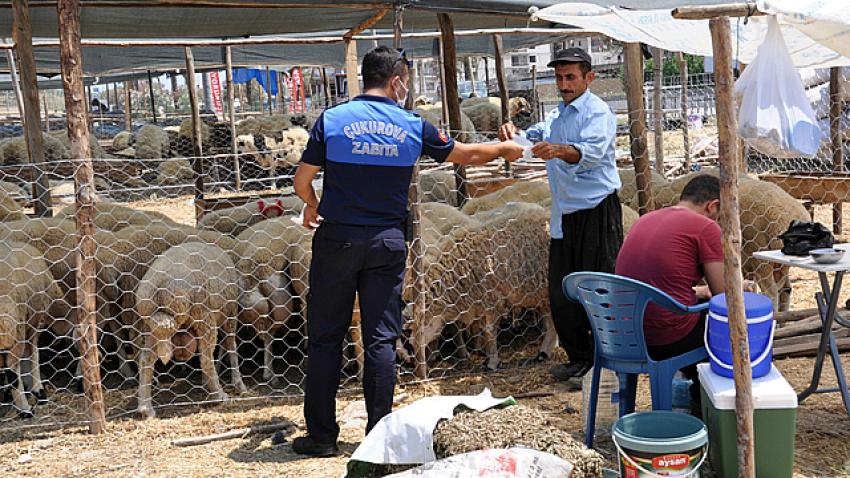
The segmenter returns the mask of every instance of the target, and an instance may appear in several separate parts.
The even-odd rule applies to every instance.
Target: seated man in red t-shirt
[[[708,175],[701,175],[692,179],[683,190],[677,205],[645,214],[632,226],[620,250],[616,263],[616,274],[636,279],[654,286],[663,291],[682,304],[693,305],[723,291],[723,259],[720,228],[715,221],[719,215],[719,179]],[[663,360],[703,346],[705,314],[677,315],[654,304],[649,304],[644,315],[644,333],[650,356],[656,360]],[[681,371],[692,380],[691,396],[695,403],[699,403],[699,387],[695,365]],[[704,278],[707,286],[698,285]]]

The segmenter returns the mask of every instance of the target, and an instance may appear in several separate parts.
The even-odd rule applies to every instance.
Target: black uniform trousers
[[[562,222],[563,239],[551,239],[550,246],[548,283],[551,312],[556,331],[561,345],[567,353],[570,361],[580,361],[593,362],[593,340],[590,330],[590,325],[584,309],[579,303],[568,300],[562,291],[562,281],[569,273],[584,271],[605,272],[614,273],[616,258],[623,241],[622,214],[621,206],[616,191],[608,196],[596,207],[563,215]]]
[[[335,400],[340,381],[343,345],[351,323],[355,294],[359,294],[362,334],[365,358],[363,374],[363,386],[368,417],[367,432],[384,416],[391,411],[396,378],[395,347],[402,328],[402,290],[406,258],[406,245],[402,226],[354,226],[324,223],[316,230],[312,245],[312,258],[309,275],[310,289],[307,308],[308,356],[304,412],[309,435],[320,443],[336,442],[339,432],[335,412]]]

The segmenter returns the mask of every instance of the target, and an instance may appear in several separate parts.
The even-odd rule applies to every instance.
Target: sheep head
[[[511,119],[519,116],[528,117],[532,115],[532,110],[531,106],[529,102],[526,98],[520,97],[516,97],[509,100],[509,112]]]
[[[156,312],[149,317],[152,347],[151,348],[156,357],[164,364],[167,364],[171,359],[174,353],[174,345],[172,342],[172,338],[177,331],[177,325],[174,317],[164,312]]]

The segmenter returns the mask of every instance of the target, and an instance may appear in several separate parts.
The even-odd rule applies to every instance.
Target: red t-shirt
[[[693,288],[704,278],[703,263],[723,261],[720,228],[717,223],[704,216],[685,208],[670,207],[645,214],[632,226],[619,252],[616,264],[616,274],[636,279],[652,285],[665,292],[682,304],[693,305],[698,302]],[[647,345],[667,345],[682,339],[691,331],[699,319],[698,313],[681,317],[650,302],[644,317],[644,331]]]

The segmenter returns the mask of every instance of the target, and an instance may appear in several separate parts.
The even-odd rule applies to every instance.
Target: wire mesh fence
[[[236,123],[234,136],[229,123],[210,115],[201,117],[201,156],[196,158],[190,119],[163,125],[148,123],[91,142],[98,200],[96,214],[97,326],[107,415],[152,414],[162,407],[302,394],[306,360],[306,308],[312,234],[293,221],[303,205],[292,192],[292,175],[318,111],[304,113],[248,116]],[[528,360],[552,355],[557,343],[550,321],[547,281],[550,195],[542,159],[514,162],[508,173],[500,163],[466,169],[465,190],[470,199],[461,199],[454,171],[425,159],[419,179],[421,235],[409,258],[404,333],[398,343],[398,367],[403,381],[521,366]],[[36,168],[28,164],[24,139],[12,136],[0,143],[3,180],[0,232],[0,269],[7,279],[0,290],[0,351],[4,373],[0,390],[0,423],[9,428],[88,421],[87,401],[81,390],[78,342],[75,333],[77,256],[73,177],[75,166],[63,128],[44,133],[48,161]],[[794,218],[829,220],[827,208],[805,207],[845,202],[850,194],[845,177],[836,173],[829,133],[828,109],[817,105],[824,121],[824,145],[815,159],[777,159],[746,152],[747,167],[762,178],[741,178],[741,210],[744,273],[783,310],[792,305],[790,271],[754,261],[753,251],[778,248],[777,237]],[[689,79],[688,108],[680,108],[681,86],[664,86],[663,175],[654,168],[651,183],[654,208],[672,205],[695,170],[712,173],[717,160],[711,77]],[[627,114],[616,95],[606,98],[618,114],[616,152],[621,174],[625,232],[637,218],[638,203]],[[462,130],[452,132],[464,142],[493,140],[501,120],[500,101],[479,98],[463,102]],[[521,128],[544,116],[556,103],[516,93],[509,103],[509,115]],[[363,365],[356,303],[345,355],[343,387],[355,388]],[[42,174],[49,179],[54,216],[33,219],[31,186]],[[418,112],[437,125],[443,123],[441,105],[418,105]],[[200,199],[206,212],[198,220],[195,205]],[[691,137],[687,151],[682,139],[684,127]],[[653,133],[647,136],[654,163]],[[848,124],[843,109],[839,125]]]

